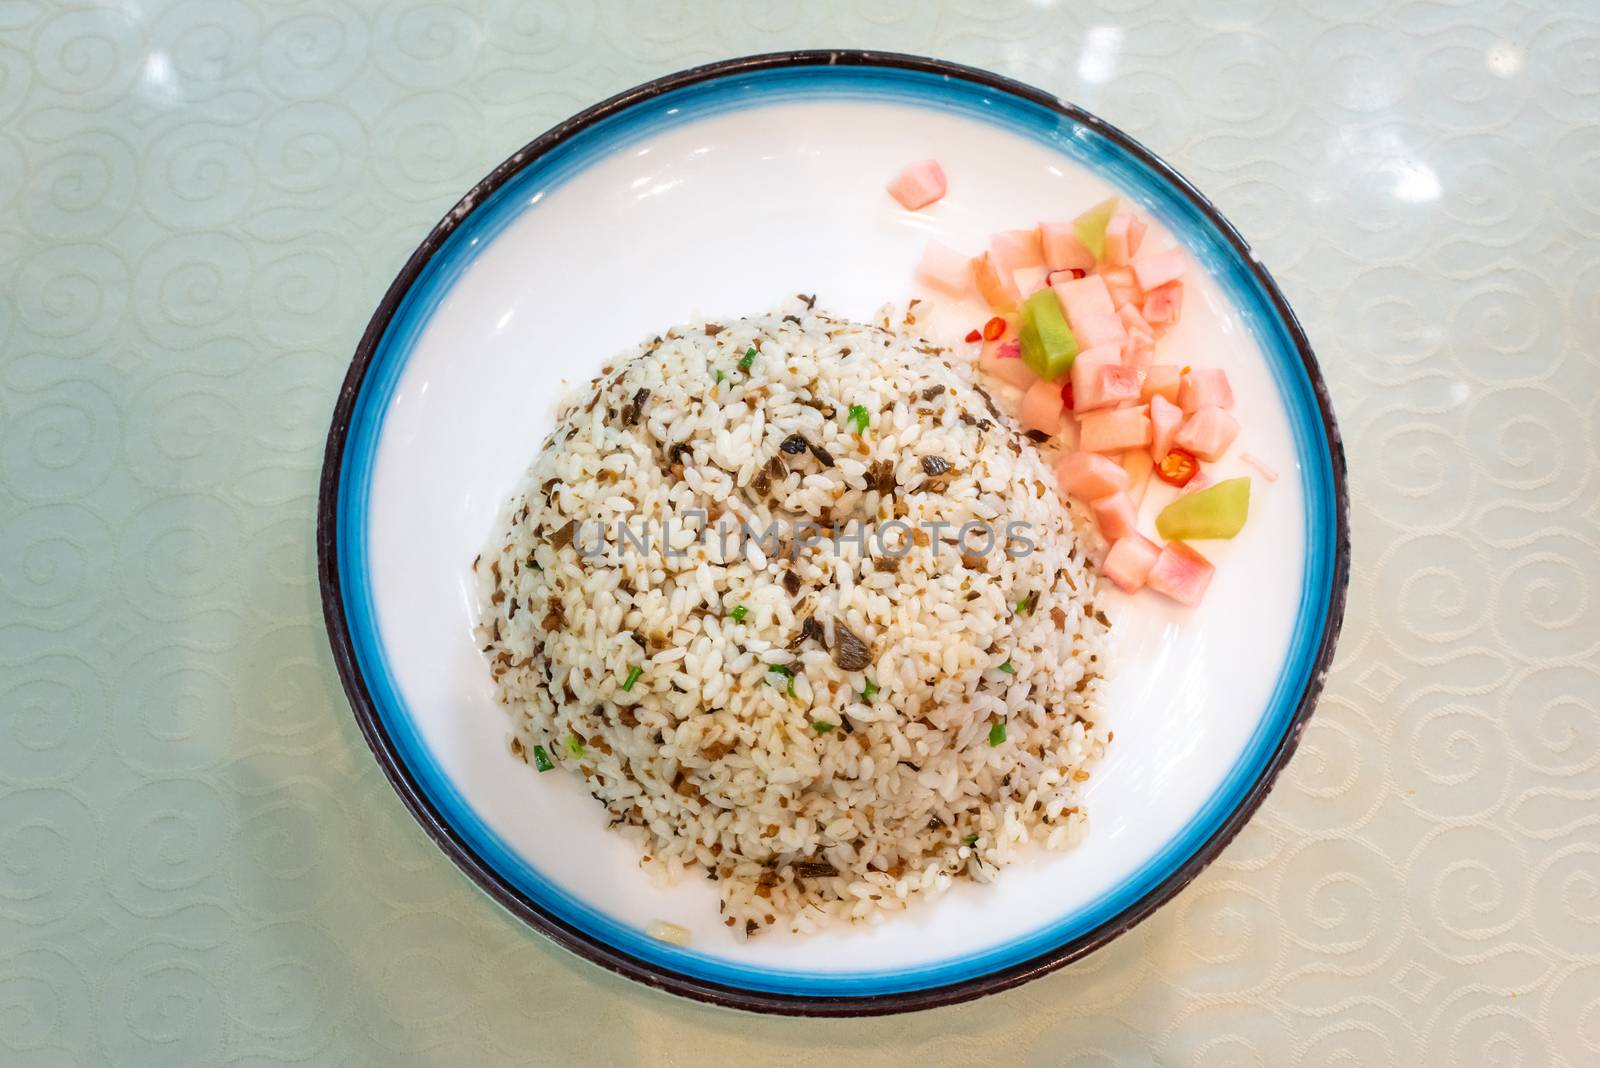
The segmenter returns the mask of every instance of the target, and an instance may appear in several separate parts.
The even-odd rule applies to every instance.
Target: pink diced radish
[[[991,247],[1012,270],[1043,266],[1044,260],[1037,231],[1032,229],[1026,230],[1008,230],[995,234],[991,239]]]
[[[1020,343],[1014,338],[1003,341],[993,341],[985,342],[978,364],[981,371],[1020,389],[1030,389],[1039,379],[1020,357]]]
[[[1022,298],[1012,273],[996,250],[992,249],[971,260],[974,277],[981,296],[992,309],[1003,311],[1014,309],[1021,303]]]
[[[1129,484],[1127,492],[1136,507],[1142,504],[1154,464],[1149,450],[1135,449],[1123,453],[1122,464],[1129,477]]]
[[[1126,267],[1115,267],[1102,270],[1099,276],[1103,281],[1114,306],[1119,308],[1129,303],[1138,304],[1142,299],[1142,294],[1133,277],[1131,270]]]
[[[910,164],[887,185],[887,190],[893,198],[908,210],[918,210],[942,198],[947,190],[947,181],[941,166],[936,160],[928,159]]]
[[[1153,462],[1159,462],[1165,459],[1183,422],[1183,413],[1177,406],[1171,403],[1162,394],[1156,393],[1150,399],[1150,415],[1152,426],[1152,440],[1149,454]]]
[[[1154,340],[1149,334],[1129,332],[1122,348],[1121,359],[1123,366],[1130,368],[1142,377],[1149,369],[1154,357]]]
[[[1116,316],[1116,308],[1112,301],[1105,279],[1098,275],[1090,275],[1083,278],[1055,283],[1053,286],[1069,324],[1077,335],[1077,322],[1101,316]]]
[[[1092,502],[1091,511],[1102,535],[1109,541],[1115,541],[1135,532],[1137,520],[1137,510],[1127,492],[1117,492]]]
[[[1128,334],[1142,334],[1152,339],[1155,333],[1150,326],[1144,319],[1136,305],[1129,303],[1118,308],[1118,314]]]
[[[969,257],[937,241],[930,241],[925,248],[916,273],[916,280],[928,288],[958,299],[964,297],[971,287],[973,279],[971,261]]]
[[[1019,418],[1025,430],[1036,430],[1052,436],[1059,432],[1064,406],[1062,391],[1059,383],[1037,379],[1028,389],[1022,399],[1019,410]]]
[[[1088,452],[1119,452],[1150,445],[1152,431],[1147,406],[1091,411],[1079,418],[1079,448]]]
[[[1103,364],[1109,365],[1121,363],[1121,351],[1118,346],[1109,344],[1083,348],[1078,354],[1074,361],[1074,368],[1080,363]]]
[[[1076,268],[1087,272],[1095,267],[1095,257],[1076,237],[1073,225],[1069,223],[1044,222],[1038,225],[1037,230],[1044,262],[1051,272]]]
[[[1127,335],[1121,321],[1115,313],[1081,316],[1076,319],[1069,318],[1069,325],[1080,346],[1087,347],[1109,346],[1119,351]]]
[[[1137,372],[1118,363],[1086,363],[1081,357],[1074,362],[1071,372],[1075,411],[1082,412],[1138,400],[1139,384]]]
[[[1101,566],[1101,573],[1125,592],[1133,593],[1143,586],[1161,551],[1153,542],[1138,533],[1131,533],[1115,541]]]
[[[1138,254],[1148,225],[1136,216],[1131,219],[1127,244],[1130,258]]]
[[[1123,266],[1128,264],[1130,256],[1129,241],[1133,216],[1126,213],[1116,213],[1109,220],[1105,230],[1103,263],[1109,266]]]
[[[1174,281],[1145,294],[1140,309],[1142,317],[1153,327],[1169,327],[1177,324],[1181,316],[1183,290],[1181,281]]]
[[[1203,407],[1212,406],[1223,408],[1231,408],[1235,402],[1226,373],[1218,368],[1196,368],[1183,375],[1180,382],[1178,404],[1185,413],[1193,413]]]
[[[1220,408],[1208,406],[1200,409],[1188,417],[1174,438],[1174,444],[1207,461],[1216,461],[1227,449],[1239,432],[1239,424],[1228,412]]]
[[[1259,458],[1250,453],[1246,452],[1241,454],[1240,459],[1245,463],[1253,468],[1269,482],[1276,482],[1279,476],[1277,471]]]
[[[1164,545],[1146,577],[1146,583],[1152,589],[1182,604],[1193,606],[1201,600],[1213,576],[1214,568],[1209,561],[1184,543],[1173,541]]]
[[[1179,496],[1185,496],[1206,488],[1212,484],[1212,480],[1205,471],[1199,470],[1190,479],[1179,491]]]
[[[1166,398],[1171,404],[1177,404],[1180,388],[1181,368],[1171,365],[1152,365],[1147,371],[1141,391],[1141,401],[1148,401],[1154,396],[1158,394]]]
[[[1094,453],[1080,451],[1066,454],[1058,463],[1056,469],[1058,484],[1062,492],[1086,501],[1098,499],[1126,488],[1128,484],[1128,475],[1123,467],[1108,457]]]
[[[1130,264],[1134,277],[1141,289],[1147,293],[1180,278],[1188,268],[1188,260],[1182,249],[1173,248],[1159,253],[1149,253],[1134,258]]]

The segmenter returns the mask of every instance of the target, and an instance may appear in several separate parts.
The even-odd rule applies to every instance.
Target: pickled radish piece
[[[1188,417],[1175,436],[1173,443],[1206,461],[1214,461],[1221,457],[1238,434],[1239,424],[1228,412],[1218,407],[1208,406],[1200,409]]]
[[[1064,406],[1062,392],[1057,383],[1041,379],[1033,383],[1022,398],[1019,410],[1019,418],[1025,430],[1036,430],[1052,436],[1059,432]]]
[[[1043,222],[1037,228],[1042,255],[1046,265],[1051,272],[1074,269],[1086,272],[1095,267],[1095,256],[1078,240],[1071,223]]]
[[[1101,573],[1125,592],[1132,593],[1143,587],[1152,568],[1159,557],[1161,550],[1148,539],[1137,533],[1131,533],[1114,542],[1101,567]]]
[[[1129,485],[1128,474],[1122,466],[1108,457],[1094,453],[1080,451],[1067,454],[1057,464],[1056,471],[1059,488],[1064,492],[1082,500],[1095,500],[1124,489]]]
[[[1129,242],[1133,216],[1126,213],[1116,213],[1108,222],[1105,230],[1103,263],[1110,266],[1124,266],[1128,264],[1130,256]]]
[[[1132,216],[1127,243],[1130,258],[1138,254],[1141,247],[1143,238],[1147,230],[1147,224],[1136,216]]]
[[[979,370],[1017,388],[1025,390],[1031,388],[1038,379],[1021,359],[1019,346],[1015,338],[1002,342],[985,342],[978,363]]]
[[[1197,552],[1181,542],[1168,542],[1162,549],[1146,578],[1146,584],[1152,589],[1182,604],[1193,606],[1201,600],[1214,574],[1214,566]]]
[[[1121,452],[1129,449],[1149,446],[1152,430],[1147,406],[1088,412],[1079,418],[1079,446],[1081,450],[1091,452]]]
[[[1129,304],[1139,306],[1143,299],[1143,294],[1136,282],[1130,269],[1125,266],[1102,269],[1100,275],[1107,289],[1114,306],[1120,308]]]
[[[1180,382],[1178,404],[1185,413],[1193,413],[1203,407],[1212,406],[1223,408],[1231,408],[1235,402],[1226,373],[1220,369],[1210,368],[1191,369],[1183,375]]]
[[[942,198],[947,190],[947,181],[941,166],[936,160],[928,159],[911,164],[887,184],[887,190],[896,201],[909,210],[916,211]]]
[[[1148,450],[1135,449],[1125,452],[1122,459],[1122,466],[1129,476],[1129,483],[1127,493],[1137,507],[1142,504],[1154,467],[1154,463]]]
[[[1005,264],[1003,258],[992,249],[971,260],[971,265],[976,284],[981,295],[990,308],[999,311],[1011,311],[1021,304],[1022,297],[1011,271]]]
[[[1188,270],[1188,258],[1181,249],[1173,248],[1162,252],[1135,257],[1129,265],[1137,283],[1147,293],[1180,278]]]
[[[1136,401],[1139,393],[1138,372],[1121,364],[1085,363],[1081,361],[1074,364],[1072,369],[1073,407],[1075,412],[1084,412],[1099,408],[1105,408]]]
[[[1158,463],[1166,457],[1173,444],[1184,418],[1182,411],[1159,393],[1151,397],[1149,404],[1152,433],[1150,455],[1153,462]]]
[[[1090,509],[1102,535],[1109,541],[1115,541],[1135,532],[1137,511],[1130,497],[1124,490],[1092,502]]]
[[[1149,401],[1154,396],[1159,394],[1175,406],[1178,401],[1181,379],[1181,368],[1170,365],[1154,365],[1148,368],[1141,391],[1141,401]]]
[[[1144,294],[1140,310],[1142,317],[1153,327],[1169,327],[1176,324],[1181,316],[1182,300],[1182,283],[1176,281]]]

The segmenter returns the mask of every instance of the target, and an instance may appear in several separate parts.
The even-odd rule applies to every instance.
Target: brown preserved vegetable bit
[[[795,861],[792,866],[796,876],[810,878],[833,877],[840,875],[838,869],[832,864],[825,861]]]
[[[865,668],[871,664],[871,650],[863,640],[841,622],[835,621],[834,626],[834,642],[832,650],[832,657],[835,663],[842,671],[857,671]]]
[[[920,463],[924,472],[930,476],[938,476],[947,473],[951,468],[949,462],[940,456],[925,456]]]

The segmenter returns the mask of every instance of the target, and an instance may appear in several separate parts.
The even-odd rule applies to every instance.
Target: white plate
[[[1038,974],[1115,936],[1190,879],[1256,806],[1307,716],[1338,625],[1346,567],[1342,462],[1311,353],[1276,289],[1213,208],[1125,137],[1022,86],[930,61],[846,53],[738,61],[656,82],[572,120],[514,157],[460,203],[413,258],[374,318],[341,399],[327,457],[320,534],[330,632],[358,718],[403,796],[449,854],[501,902],[590,959],[676,991],[748,1007],[786,1011],[889,1011],[973,996]],[[764,311],[795,292],[818,293],[820,307],[860,318],[914,295],[912,269],[927,238],[976,251],[990,232],[1070,216],[1115,192],[1153,221],[1145,247],[1182,243],[1195,257],[1181,325],[1159,343],[1158,360],[1226,368],[1245,428],[1239,446],[1280,469],[1277,483],[1255,482],[1251,522],[1236,541],[1207,547],[1218,572],[1202,607],[1184,611],[1152,595],[1107,598],[1117,643],[1107,710],[1116,738],[1089,791],[1090,834],[1079,848],[1008,867],[993,886],[966,885],[876,926],[840,927],[804,938],[777,931],[741,944],[718,922],[715,884],[693,879],[661,888],[639,869],[636,846],[605,829],[605,813],[570,775],[538,775],[507,752],[508,725],[470,631],[476,614],[468,567],[551,425],[555,399],[617,352],[700,313],[727,318]],[[950,195],[923,213],[900,211],[882,186],[908,160],[938,155],[950,177]],[[988,316],[978,305],[940,306],[927,328],[948,341]],[[694,932],[687,950],[649,940],[642,928],[662,917]],[[1146,503],[1147,517],[1174,491],[1157,484]]]

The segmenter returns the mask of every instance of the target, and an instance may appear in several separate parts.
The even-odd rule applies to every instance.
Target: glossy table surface
[[[1425,1064],[1591,1064],[1600,1051],[1600,278],[1600,11],[1585,3],[911,3],[253,3],[242,0],[85,4],[0,1],[0,1064],[441,1064],[587,1060],[628,1063]],[[411,248],[474,180],[545,128],[604,96],[678,68],[742,53],[829,45],[919,52],[986,67],[1054,91],[1132,132],[1205,190],[1256,247],[1299,311],[1333,390],[1351,469],[1354,566],[1343,641],[1319,711],[1278,787],[1243,835],[1171,905],[1108,949],[1042,981],[966,1006],[882,1020],[823,1022],[751,1018],[654,994],[567,956],[489,904],[428,841],[390,790],[355,729],[326,650],[310,535],[331,401],[367,317]]]

